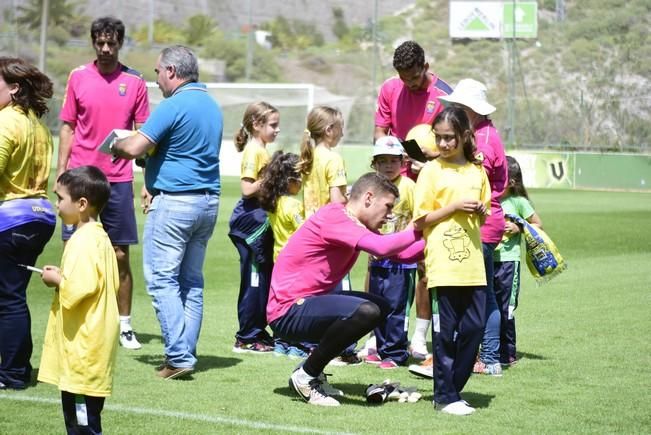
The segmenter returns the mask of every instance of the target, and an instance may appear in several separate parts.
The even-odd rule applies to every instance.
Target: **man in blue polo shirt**
[[[216,223],[220,190],[219,155],[223,129],[222,113],[214,99],[207,94],[205,85],[198,82],[198,65],[196,55],[185,46],[171,46],[162,51],[156,64],[157,83],[165,97],[136,135],[113,143],[111,149],[115,156],[132,159],[146,156],[145,185],[154,198],[150,203],[144,230],[143,258],[145,282],[159,320],[165,347],[165,362],[158,368],[158,376],[170,379],[192,374],[196,360],[196,347],[201,326],[203,307],[203,265],[206,247]]]

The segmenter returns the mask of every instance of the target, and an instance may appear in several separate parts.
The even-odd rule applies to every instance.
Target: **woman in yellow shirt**
[[[54,231],[56,218],[52,206],[47,198],[48,182],[53,146],[50,131],[40,119],[48,111],[47,101],[53,95],[52,84],[49,78],[33,66],[18,58],[0,57],[0,272],[0,359],[0,389],[23,389],[30,383],[32,367],[30,361],[32,352],[31,321],[26,299],[26,290],[32,273],[24,266],[33,266]]]

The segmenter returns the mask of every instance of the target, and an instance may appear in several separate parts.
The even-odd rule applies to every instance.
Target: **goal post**
[[[245,109],[250,103],[258,101],[265,101],[277,108],[280,114],[280,133],[274,145],[270,150],[281,149],[294,152],[298,152],[298,146],[305,128],[307,114],[316,105],[328,105],[341,109],[345,122],[348,120],[355,98],[333,94],[321,87],[311,84],[253,83],[217,83],[207,82],[206,86],[209,94],[217,101],[223,111],[224,125],[222,147],[220,155],[222,175],[239,175],[239,166],[241,159],[241,154],[236,152],[233,142],[233,136],[240,126]],[[152,111],[163,99],[162,95],[155,82],[147,82],[150,107]]]

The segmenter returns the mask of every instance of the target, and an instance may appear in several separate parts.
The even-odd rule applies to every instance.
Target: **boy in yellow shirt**
[[[65,423],[68,433],[102,433],[100,414],[105,400],[111,393],[119,330],[119,317],[117,303],[117,294],[119,278],[115,252],[107,235],[98,219],[98,215],[108,200],[110,193],[110,185],[105,175],[95,166],[82,166],[62,173],[56,183],[57,208],[63,224],[76,225],[77,229],[65,246],[60,269],[55,266],[45,266],[42,275],[43,282],[49,287],[55,287],[54,299],[50,311],[38,377],[40,381],[56,385],[60,388]]]

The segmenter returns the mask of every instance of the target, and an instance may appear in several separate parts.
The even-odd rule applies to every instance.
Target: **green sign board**
[[[537,2],[533,1],[528,1],[524,2],[506,2],[503,6],[503,37],[507,38],[515,36],[517,38],[537,38]]]

